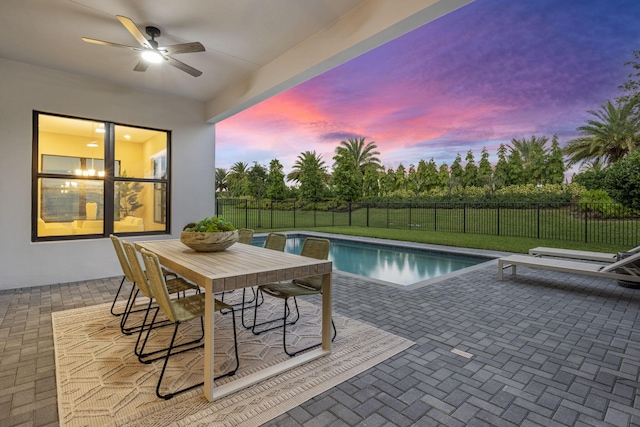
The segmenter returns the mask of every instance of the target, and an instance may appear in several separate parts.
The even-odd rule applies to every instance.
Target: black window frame
[[[161,129],[89,118],[33,110],[32,121],[32,148],[31,229],[31,242],[78,240],[106,238],[111,234],[126,235],[168,235],[171,231],[171,176],[172,162],[171,153],[172,131],[167,129]],[[77,234],[54,236],[38,236],[38,223],[39,213],[38,187],[40,180],[48,178],[65,179],[71,178],[68,174],[46,173],[40,172],[38,167],[40,154],[39,147],[39,118],[42,115],[104,123],[105,128],[104,147],[104,177],[88,177],[84,176],[78,179],[98,180],[104,182],[103,221],[104,226],[103,233],[95,234]],[[166,133],[166,172],[164,178],[114,177],[115,126],[124,126]],[[114,233],[114,203],[115,187],[117,182],[137,182],[154,184],[154,189],[157,184],[166,185],[165,230],[150,230],[138,232],[122,232]]]

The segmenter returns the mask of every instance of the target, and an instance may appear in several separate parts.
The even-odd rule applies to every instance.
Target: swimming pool
[[[338,239],[332,237],[329,258],[333,263],[334,269],[349,273],[406,286],[413,284],[486,262],[487,258],[452,253],[438,252],[372,243]],[[288,236],[285,252],[299,254],[306,235],[297,234]],[[266,238],[260,236],[253,239],[253,246],[263,246]]]

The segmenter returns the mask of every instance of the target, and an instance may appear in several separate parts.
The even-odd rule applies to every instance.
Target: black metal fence
[[[606,203],[429,203],[407,202],[396,203],[378,202],[371,203],[278,201],[262,202],[259,210],[257,202],[243,199],[218,199],[216,212],[237,226],[256,229],[300,228],[311,227],[354,226],[450,232],[576,241],[632,246],[639,245],[640,223],[638,215],[619,205]]]

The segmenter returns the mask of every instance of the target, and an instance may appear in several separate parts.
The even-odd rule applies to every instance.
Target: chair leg
[[[242,288],[242,302],[230,304],[228,304],[241,311],[242,311],[242,322],[243,326],[247,329],[251,329],[251,326],[246,326],[244,320],[244,311],[253,308],[252,302],[254,305],[258,299],[258,293],[255,287],[251,287],[252,295],[252,299],[247,300],[246,296],[247,288]],[[220,300],[224,303],[224,295],[234,291],[230,291],[226,292],[222,292]],[[231,311],[227,310],[221,310],[220,313],[224,315],[228,314]],[[262,296],[261,301],[257,303],[259,307],[264,301],[264,296]]]
[[[235,311],[232,307],[231,311],[232,315],[232,321],[234,340],[234,348],[236,361],[236,365],[234,369],[224,374],[214,377],[214,380],[229,376],[233,376],[236,372],[239,367],[239,358],[237,338],[235,314]],[[204,334],[204,323],[203,326],[203,336]]]
[[[141,308],[133,311],[133,306],[135,305],[135,301],[140,290],[136,287],[135,292],[133,287],[129,299],[125,312],[121,320],[121,324],[120,325],[122,333],[126,335],[131,335],[135,333],[141,333],[144,329],[146,322],[148,311],[150,310],[152,301],[150,301],[149,305],[145,308]],[[146,311],[144,320],[141,324],[129,327],[126,327],[126,323],[128,320],[130,313],[144,312],[142,311]],[[152,327],[154,328],[167,326],[173,323],[168,320],[164,320],[156,324]]]
[[[281,325],[277,325],[272,327],[257,331],[255,326],[262,326],[281,321],[281,320],[287,323],[287,319],[291,313],[291,311],[289,308],[287,299],[285,299],[284,317],[257,323],[257,309],[259,305],[254,305],[254,317],[253,324],[251,330],[254,335],[258,335],[268,331],[282,327]],[[296,302],[296,311],[297,317],[293,320],[288,322],[289,325],[293,325],[300,319],[300,315]],[[258,291],[260,294],[261,292],[259,289]]]
[[[204,385],[204,382],[202,382],[192,385],[171,393],[168,393],[164,395],[160,393],[161,384],[164,376],[169,359],[171,356],[182,353],[182,352],[192,350],[201,346],[194,347],[176,352],[171,351],[178,346],[174,346],[176,336],[178,331],[179,323],[176,323],[171,342],[166,354],[163,366],[156,389],[156,395],[160,398],[167,400],[172,398],[177,395],[182,393]],[[234,345],[236,361],[236,365],[233,370],[214,378],[214,380],[224,377],[234,375],[239,367],[239,359],[236,329],[235,312],[232,317],[233,321]],[[204,320],[202,316],[200,319],[202,331],[202,337],[204,337]]]
[[[243,291],[243,296],[241,314],[241,318],[242,326],[246,329],[251,329],[253,325],[246,325],[244,315],[245,310],[261,306],[264,302],[264,295],[255,288],[252,287],[253,299],[249,301],[246,301],[247,305],[248,304],[255,301],[254,306],[249,305],[245,307],[245,294],[246,288]],[[257,302],[259,297],[261,297],[260,302]]]
[[[286,322],[284,322],[283,327],[283,345],[285,353],[291,357],[303,352],[319,346],[323,343],[321,342],[317,343],[301,349],[291,352],[287,349],[286,340]],[[334,341],[337,335],[337,331],[333,319],[331,319],[332,326],[333,330],[332,342]],[[293,297],[297,309],[298,309],[296,297]]]
[[[147,364],[165,357],[163,353],[167,352],[167,348],[144,353],[144,349],[148,340],[151,330],[166,326],[167,326],[173,323],[168,320],[157,323],[156,325],[155,320],[159,311],[157,306],[150,325],[145,329],[147,316],[145,316],[145,320],[133,352],[138,356],[138,360],[142,363]],[[199,338],[183,343],[176,345],[171,344],[171,348],[181,348],[187,346],[191,346],[171,354],[175,355],[204,346],[203,340],[204,336],[204,327],[203,320],[201,317],[202,328],[202,332]],[[144,330],[148,331],[141,347],[138,351],[138,347],[140,339]],[[201,344],[194,346],[192,345],[199,343]],[[161,356],[154,357],[150,356],[160,355]]]
[[[136,329],[135,327],[127,328],[126,323],[132,310],[139,291],[138,287],[133,286],[131,291],[125,310],[121,319],[120,326],[122,334],[131,335]]]
[[[179,325],[179,323],[176,323],[171,342],[166,354],[165,359],[161,373],[158,381],[156,389],[156,393],[157,397],[167,400],[172,398],[176,395],[204,385],[204,382],[199,383],[174,392],[163,395],[160,392],[161,385],[166,369],[170,356],[180,353],[173,353],[171,352],[173,348]]]
[[[126,310],[120,313],[115,313],[114,310],[115,305],[123,286],[125,279],[126,281],[126,276],[123,276],[123,277],[117,292],[115,296],[110,310],[111,314],[115,316],[119,316],[123,315]]]
[[[144,349],[148,340],[149,336],[154,325],[155,320],[159,311],[158,307],[155,308],[155,311],[150,324],[148,328],[145,329],[144,327],[148,318],[149,312],[151,308],[152,301],[150,301],[147,313],[146,313],[141,327],[139,333],[136,343],[134,347],[134,353],[138,358],[141,363],[145,363],[144,358],[151,355],[164,351],[165,350],[161,350],[153,353],[144,353]],[[142,342],[142,346],[138,349],[142,335],[145,330],[147,331],[144,341]]]
[[[116,302],[123,287],[126,276],[124,276],[122,280],[119,288],[115,296],[110,310],[112,315],[117,316],[122,316],[126,314],[128,315],[128,306],[130,299],[131,301],[131,296],[134,292],[136,287],[134,282],[132,285],[132,288],[124,310],[120,313],[115,313],[114,310]],[[132,310],[133,313],[138,312],[145,310],[146,309],[140,309],[136,310]]]

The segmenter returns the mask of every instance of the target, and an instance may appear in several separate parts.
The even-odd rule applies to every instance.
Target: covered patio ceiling
[[[200,101],[206,104],[206,120],[214,123],[336,66],[468,3],[473,0],[404,0],[400,2],[388,0],[274,0],[263,1],[243,0],[182,0],[178,2],[167,0],[5,0],[0,3],[0,58],[98,79],[121,86],[168,94]],[[199,41],[205,46],[206,52],[179,54],[175,58],[203,72],[200,77],[194,77],[165,63],[152,65],[144,72],[132,71],[139,59],[138,53],[128,49],[86,43],[80,38],[85,37],[132,46],[140,45],[118,20],[116,14],[130,18],[144,34],[146,25],[158,27],[162,32],[158,40],[160,46]]]

